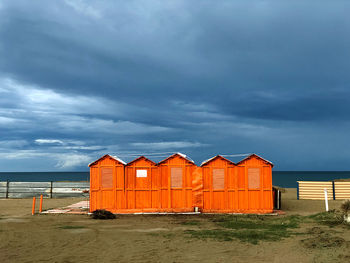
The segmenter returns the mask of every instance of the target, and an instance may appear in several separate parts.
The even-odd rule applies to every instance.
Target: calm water
[[[350,171],[286,171],[273,171],[273,184],[278,186],[285,187],[297,187],[296,181],[300,180],[321,181],[326,181],[335,179],[339,179],[350,178]],[[7,181],[5,180],[14,181],[69,181],[85,181],[89,180],[89,172],[0,172],[0,181]]]
[[[328,181],[336,179],[345,179],[350,178],[350,171],[273,171],[273,185],[284,187],[289,187],[297,188],[297,181]]]

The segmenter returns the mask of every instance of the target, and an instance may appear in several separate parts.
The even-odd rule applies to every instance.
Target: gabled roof
[[[141,159],[144,159],[150,162],[155,165],[156,165],[158,164],[153,161],[149,159],[144,156],[141,156],[133,160],[126,164],[129,165]]]
[[[240,161],[236,163],[237,165],[245,161],[246,160],[251,159],[249,158],[255,157],[262,160],[263,161],[270,164],[270,165],[274,166],[273,163],[261,157],[256,154],[250,154],[250,155]]]
[[[186,159],[187,161],[192,163],[195,164],[193,160],[184,154],[178,152],[178,153],[173,154],[165,159],[157,163],[160,164],[164,162],[171,158],[176,156],[180,156],[182,158]]]
[[[89,167],[101,160],[107,157],[109,157],[115,160],[116,161],[117,161],[123,164],[124,165],[126,165],[126,162],[125,162],[116,156],[112,156],[108,154],[105,155],[93,162],[88,165],[88,167]]]
[[[218,158],[221,158],[233,164],[235,164],[235,163],[231,161],[228,159],[227,159],[220,155],[217,155],[213,157],[202,162],[201,165],[202,166],[203,166],[214,160]]]
[[[234,154],[232,155],[222,155],[226,158],[232,162],[236,164],[242,160],[243,159],[252,154]]]
[[[227,158],[224,157],[220,155],[217,155],[209,159],[202,162],[201,166],[202,166],[210,162],[219,157],[228,161],[233,164],[237,165],[253,157],[260,159],[265,162],[268,163],[273,166],[273,163],[261,157],[256,154],[250,154],[245,157],[242,160],[242,156],[246,155],[244,154],[238,154],[236,155],[232,155]]]

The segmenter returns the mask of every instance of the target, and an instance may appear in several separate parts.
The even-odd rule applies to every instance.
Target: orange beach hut
[[[99,209],[105,209],[115,213],[156,212],[192,212],[196,207],[204,213],[268,213],[273,211],[272,181],[272,163],[255,154],[250,155],[237,163],[220,155],[204,161],[199,168],[190,158],[183,154],[176,153],[157,163],[143,156],[132,161],[127,164],[116,156],[105,155],[89,165],[90,169],[90,212]]]
[[[97,160],[89,164],[90,170],[90,212],[91,212],[97,209],[105,209],[114,212],[125,208],[124,173],[124,166],[127,164],[116,156],[105,155]]]
[[[160,184],[160,177],[159,177],[157,164],[151,160],[143,156],[142,156],[128,163],[125,167],[125,195],[126,209],[130,209],[137,210],[145,212],[149,211],[150,212],[158,211],[160,206],[159,188]]]
[[[192,182],[193,178],[192,175],[197,167],[192,159],[181,153],[176,153],[163,160],[158,163],[159,169],[160,180],[160,184],[161,210],[165,211],[174,212],[180,212],[193,211],[194,208],[192,199],[193,195],[192,190]]]
[[[156,212],[188,212],[193,211],[192,185],[193,171],[199,169],[190,158],[185,155],[180,153],[176,153],[159,162],[158,164],[147,158],[142,156],[132,161],[127,164],[119,158],[115,156],[105,155],[89,165],[90,169],[90,212],[99,209],[105,209],[115,213]]]
[[[219,155],[212,158],[202,163],[203,181],[203,212],[226,213],[268,213],[273,211],[272,180],[272,170],[273,164],[257,155],[253,154],[236,163]]]
[[[235,164],[231,161],[219,155],[218,155],[208,160],[203,162],[201,166],[203,175],[203,212],[229,211],[233,211],[237,208],[235,193],[236,189],[235,184],[236,175],[235,177]]]

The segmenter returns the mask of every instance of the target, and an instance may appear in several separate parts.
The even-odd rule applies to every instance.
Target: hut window
[[[253,189],[261,188],[260,187],[260,169],[258,168],[248,168],[248,188]]]
[[[147,170],[136,170],[136,177],[139,178],[143,178],[147,177]]]
[[[224,189],[225,179],[225,173],[224,169],[213,169],[213,189],[215,190],[220,189]]]
[[[101,182],[102,188],[112,188],[113,186],[113,168],[101,168]]]
[[[171,170],[171,187],[174,188],[181,188],[182,186],[183,169],[178,167],[172,167]]]

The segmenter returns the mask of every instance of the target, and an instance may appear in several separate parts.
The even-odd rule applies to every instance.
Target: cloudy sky
[[[54,1],[2,0],[0,4],[0,159],[1,171],[86,171],[88,163],[107,153],[114,154],[128,160],[140,153],[158,158],[171,152],[184,152],[198,163],[216,154],[256,153],[275,163],[275,170],[350,170],[350,30],[349,1],[186,1],[97,1],[74,0]]]

